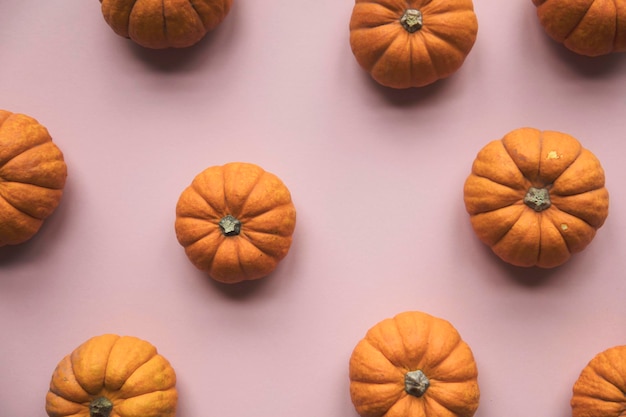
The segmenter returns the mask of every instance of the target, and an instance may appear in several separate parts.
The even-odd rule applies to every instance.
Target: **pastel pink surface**
[[[625,262],[626,194],[623,188],[626,116],[626,54],[591,59],[577,56],[551,41],[539,26],[532,1],[475,0],[479,30],[476,44],[461,69],[450,78],[419,90],[395,91],[378,86],[357,66],[348,44],[349,1],[293,2],[275,0],[235,2],[228,18],[202,42],[187,50],[148,51],[114,34],[102,19],[98,1],[20,1],[0,3],[0,108],[31,115],[46,126],[65,155],[69,173],[64,200],[36,237],[20,247],[0,248],[0,415],[45,416],[43,405],[51,374],[60,359],[89,337],[107,332],[137,336],[152,342],[177,370],[180,394],[179,417],[248,415],[282,417],[297,415],[357,416],[349,400],[347,366],[352,348],[372,325],[403,310],[419,310],[450,320],[475,352],[482,396],[477,416],[528,415],[568,416],[571,388],[583,366],[597,353],[613,345],[626,344]],[[576,137],[602,161],[611,198],[609,217],[589,247],[556,270],[517,269],[502,263],[474,237],[463,205],[462,188],[477,151],[489,141],[521,126],[564,131]],[[190,264],[174,236],[174,208],[180,193],[202,169],[232,161],[252,161],[280,177],[290,189],[299,216],[292,248],[273,275],[257,282],[231,286],[214,283]]]

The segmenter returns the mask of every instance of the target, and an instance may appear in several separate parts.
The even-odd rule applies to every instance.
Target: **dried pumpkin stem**
[[[417,31],[422,28],[423,24],[423,16],[420,10],[414,9],[406,9],[400,19],[400,22],[406,31],[410,33],[413,33]]]
[[[113,403],[108,399],[104,397],[98,397],[91,402],[89,406],[90,417],[109,417],[113,409]]]
[[[235,236],[240,234],[241,226],[241,222],[230,214],[225,216],[220,220],[219,225],[223,234],[226,236]]]
[[[410,371],[405,374],[405,390],[407,393],[416,397],[420,397],[424,395],[430,385],[430,381],[426,376],[420,369],[415,371]]]
[[[550,207],[551,203],[548,189],[542,188],[530,187],[525,196],[523,202],[528,206],[538,212],[540,212]]]

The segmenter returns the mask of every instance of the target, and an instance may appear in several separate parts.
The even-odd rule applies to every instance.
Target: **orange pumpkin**
[[[583,369],[573,388],[573,394],[571,399],[572,417],[616,417],[626,415],[626,346],[615,346],[596,355]]]
[[[480,394],[477,379],[477,368],[471,349],[461,338],[458,332],[448,321],[418,311],[408,311],[382,321],[371,328],[353,350],[349,364],[350,393],[352,402],[361,417],[471,417],[478,407]]]
[[[202,171],[182,193],[176,207],[175,229],[177,238],[192,263],[217,281],[231,283],[261,278],[272,272],[289,251],[296,222],[296,213],[289,190],[278,177],[251,163],[234,162],[221,166],[214,166]]]
[[[67,176],[67,168],[61,151],[53,142],[48,130],[32,117],[26,115],[0,110],[0,246],[20,244],[32,238],[39,230],[45,219],[51,215],[60,203]]]
[[[503,260],[513,265],[526,267],[535,266],[546,268],[556,267],[566,262],[573,253],[580,252],[590,243],[608,215],[609,196],[605,184],[605,174],[599,161],[593,153],[582,147],[578,140],[568,134],[552,131],[542,131],[532,128],[520,128],[506,134],[502,139],[491,141],[478,153],[464,187],[464,200],[473,228],[479,239],[487,245]]]
[[[232,0],[100,0],[102,13],[106,22],[116,34],[130,39],[144,47],[156,49],[189,47],[204,38],[206,34],[220,24],[229,12],[232,4]]]
[[[478,26],[471,0],[356,0],[350,20],[350,44],[354,55],[359,65],[369,73],[375,81],[385,86],[400,89],[424,86],[451,75],[459,69],[472,48],[476,38]]]
[[[176,413],[177,397],[175,370],[167,360],[159,354],[153,345],[135,337],[107,334],[89,339],[60,361],[52,376],[45,406],[48,417],[174,417]]]
[[[540,23],[550,37],[572,51],[581,55],[592,56],[597,56],[626,51],[626,3],[622,0],[532,0],[537,9],[537,15]]]

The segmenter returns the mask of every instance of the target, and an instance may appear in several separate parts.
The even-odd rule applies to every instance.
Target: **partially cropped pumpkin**
[[[0,246],[20,244],[32,238],[40,229],[43,223],[55,210],[60,203],[67,176],[67,168],[62,152],[53,142],[48,130],[35,119],[26,115],[0,110]]]
[[[609,195],[605,185],[605,174],[600,162],[594,154],[581,146],[578,140],[567,134],[554,131],[542,131],[532,128],[521,128],[510,132],[501,139],[492,141],[480,150],[474,161],[471,172],[464,185],[464,200],[467,211],[470,215],[471,224],[479,239],[487,245],[503,260],[515,266],[552,268],[565,263],[573,253],[580,252],[590,243],[608,215]]]
[[[100,0],[102,13],[106,22],[116,34],[130,39],[143,47],[155,49],[174,48],[182,48],[192,46],[205,37],[207,33],[217,27],[224,19],[229,12],[232,4],[232,0]]]
[[[175,372],[168,360],[158,353],[156,348],[148,342],[135,337],[106,334],[87,340],[59,362],[52,376],[45,406],[48,416],[53,417],[175,417],[178,397]]]
[[[477,367],[470,347],[461,338],[459,332],[447,321],[419,311],[407,311],[373,325],[353,350],[349,364],[350,395],[357,412],[363,417],[471,417],[478,408],[480,394],[477,379]]]
[[[537,15],[540,23],[550,37],[572,51],[581,55],[590,56],[597,56],[626,51],[626,2],[622,0],[532,0],[537,9]]]
[[[573,387],[573,392],[571,400],[572,417],[617,417],[626,415],[626,346],[615,346],[596,355],[583,369]]]
[[[350,20],[350,44],[354,55],[360,66],[372,76],[375,81],[387,87],[402,89],[413,87],[421,87],[450,76],[460,68],[475,43],[478,27],[472,0],[356,0]]]
[[[199,173],[182,193],[176,207],[175,231],[179,243],[183,246],[188,257],[195,266],[216,280],[225,283],[233,283],[261,278],[272,272],[289,251],[296,222],[296,212],[289,190],[277,176],[252,163],[234,162],[221,166],[213,166]]]

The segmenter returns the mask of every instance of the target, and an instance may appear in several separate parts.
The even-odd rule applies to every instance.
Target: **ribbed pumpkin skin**
[[[296,222],[296,213],[289,190],[278,177],[251,163],[234,162],[221,166],[215,166],[208,168],[196,176],[189,187],[182,192],[176,207],[175,227],[177,239],[194,265],[214,279],[224,283],[231,283],[262,278],[272,272],[289,251]],[[219,222],[230,216],[240,222],[239,234],[226,234]]]
[[[480,393],[477,380],[478,372],[471,349],[461,338],[458,332],[448,321],[418,311],[408,311],[382,321],[371,328],[353,350],[349,364],[350,391],[351,399],[358,413],[363,417],[471,417],[478,408]],[[405,376],[411,372],[420,370],[430,381],[430,385],[420,397],[409,394],[405,388]]]
[[[473,46],[477,35],[478,25],[471,0],[356,0],[352,13],[349,27],[352,52],[360,66],[368,72],[378,83],[391,88],[402,89],[413,87],[421,87],[450,76],[460,68]],[[402,25],[401,20],[406,11],[411,9],[419,11],[424,19],[421,28],[411,33]]]
[[[537,9],[537,15],[540,23],[550,37],[572,51],[581,55],[590,56],[597,56],[626,51],[626,2],[622,0],[532,0]]]
[[[599,160],[570,135],[553,131],[542,131],[532,128],[520,128],[508,133],[501,139],[490,142],[478,153],[464,187],[464,202],[474,230],[479,239],[487,245],[504,261],[517,266],[552,268],[565,263],[573,253],[580,252],[590,243],[608,215],[609,196],[605,184],[605,174]],[[546,209],[524,203],[532,188],[546,191],[550,204]]]
[[[572,417],[618,417],[626,415],[626,346],[615,346],[596,355],[582,371],[573,388],[573,393],[571,401]]]
[[[0,246],[20,244],[32,238],[39,230],[43,223],[56,209],[62,197],[67,175],[67,169],[62,152],[53,142],[48,130],[32,117],[3,110],[0,110]]]
[[[49,390],[46,397],[46,411],[49,417],[90,417],[90,407],[101,398],[107,398],[112,405],[109,417],[175,417],[178,397],[175,372],[170,363],[150,343],[135,337],[106,334],[89,339],[60,361],[52,376]],[[91,417],[107,417],[95,414]]]
[[[144,47],[153,49],[176,48],[185,48],[193,45],[205,37],[207,33],[217,27],[229,13],[233,0],[100,0],[103,17],[116,34],[130,39]]]

